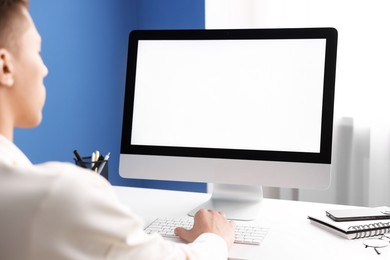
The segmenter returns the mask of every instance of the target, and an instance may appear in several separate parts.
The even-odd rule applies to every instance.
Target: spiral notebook
[[[381,235],[390,232],[390,221],[382,220],[374,220],[356,221],[340,222],[336,222],[331,219],[324,214],[317,216],[308,216],[308,218],[311,222],[311,223],[329,231],[348,239],[355,239],[364,238]]]

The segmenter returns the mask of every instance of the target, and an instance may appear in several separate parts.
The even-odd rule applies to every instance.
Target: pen
[[[73,152],[76,158],[76,160],[80,163],[78,164],[84,168],[86,168],[86,166],[84,162],[79,154],[77,150],[74,150]]]
[[[91,157],[91,168],[92,170],[94,166],[95,156],[95,152],[92,152]]]
[[[95,152],[95,162],[99,160],[100,154],[100,153],[97,149]]]
[[[97,168],[100,163],[97,161],[99,161],[100,153],[97,149],[92,155],[93,155],[92,158],[92,163],[91,165],[94,171],[97,172]]]
[[[110,151],[104,158],[105,161],[108,161],[110,157]]]
[[[101,174],[102,171],[105,165],[108,161],[110,156],[110,153],[109,153],[104,157],[104,161],[101,163],[100,164],[97,170],[97,173],[100,174]]]
[[[96,170],[98,170],[96,172],[100,175],[106,163],[106,161],[102,161],[104,162],[101,162],[99,166]]]

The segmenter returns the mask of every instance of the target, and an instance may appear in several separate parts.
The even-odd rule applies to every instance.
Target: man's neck
[[[12,121],[9,115],[10,114],[6,112],[6,108],[2,107],[1,108],[1,103],[0,105],[0,134],[12,142],[13,142],[13,137],[14,129]]]
[[[0,125],[0,135],[4,136],[6,138],[10,141],[13,142],[13,130],[11,131],[2,128],[2,125]]]
[[[0,86],[0,134],[12,142],[13,142],[14,124],[13,114],[8,102],[9,100],[8,95],[7,97],[7,92],[4,86]]]

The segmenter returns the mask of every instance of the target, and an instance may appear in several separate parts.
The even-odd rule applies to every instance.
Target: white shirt
[[[181,244],[167,241],[158,235],[147,235],[143,230],[144,223],[138,216],[120,203],[110,185],[105,179],[92,172],[68,163],[51,162],[37,165],[33,165],[29,160],[12,142],[0,135],[0,259],[7,259],[11,260],[26,259],[48,260],[55,259],[201,259],[227,259],[227,247],[225,241],[219,236],[209,233],[203,234],[190,244]]]

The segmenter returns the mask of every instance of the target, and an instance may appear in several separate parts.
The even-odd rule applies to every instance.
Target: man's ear
[[[11,55],[10,52],[3,48],[0,48],[0,86],[2,86],[11,87],[14,83],[13,71],[13,67],[11,59]]]

